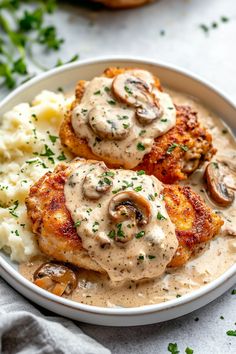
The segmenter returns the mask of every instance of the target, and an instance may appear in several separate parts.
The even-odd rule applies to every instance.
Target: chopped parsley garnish
[[[231,293],[232,295],[236,295],[236,289],[233,289]]]
[[[127,86],[124,86],[125,91],[130,95],[134,94],[133,93],[131,89]]]
[[[49,135],[49,138],[53,144],[58,140],[56,139],[60,139],[59,138],[58,136]]]
[[[108,237],[113,239],[115,236],[115,230],[111,230],[108,234]]]
[[[228,133],[228,129],[224,128],[226,129],[222,129],[222,134],[227,134]]]
[[[236,330],[229,330],[225,333],[229,336],[236,336]]]
[[[101,91],[99,90],[95,92],[94,91],[94,95],[100,95],[101,93]]]
[[[104,87],[104,91],[108,93],[109,91],[110,93],[110,88],[106,86]]]
[[[178,294],[177,293],[176,298],[180,298],[181,296],[182,295]]]
[[[63,151],[57,158],[59,161],[63,161],[67,159]]]
[[[38,120],[36,114],[32,114],[31,116],[37,121]]]
[[[111,185],[112,183],[112,182],[109,178],[105,177],[104,178],[103,180],[105,184],[106,182],[107,185]]]
[[[139,231],[141,232],[137,233],[135,237],[138,239],[139,238],[143,237],[145,235],[145,231]]]
[[[186,150],[187,152],[189,148],[185,145],[180,144],[179,146],[182,150],[186,152]]]
[[[179,352],[178,348],[177,343],[169,343],[168,346],[168,348],[167,348],[170,353],[175,354],[179,354]]]
[[[95,221],[92,227],[92,230],[94,233],[98,231],[99,226],[99,222]]]
[[[74,227],[77,227],[81,225],[81,221],[79,219],[76,223],[75,221]]]
[[[179,144],[173,143],[167,150],[166,154],[167,152],[167,154],[171,154],[173,151],[178,145]]]
[[[125,129],[129,128],[129,124],[127,124],[123,123],[123,125],[124,129]]]
[[[137,170],[137,175],[141,176],[139,175],[145,175],[146,174],[144,170],[139,170],[138,172]]]
[[[148,197],[149,200],[154,201],[155,200],[155,196],[151,194],[149,194]]]
[[[148,258],[151,260],[156,258],[156,256],[152,255],[148,255]]]
[[[185,353],[188,354],[193,354],[194,353],[193,349],[192,349],[188,347],[185,349]]]
[[[142,191],[142,186],[138,186],[134,188],[134,191],[138,192]]]
[[[139,134],[139,136],[141,136],[145,134],[146,132],[146,130],[141,130]]]
[[[167,122],[169,120],[165,118],[163,118],[159,121],[163,122]]]
[[[114,177],[115,173],[111,171],[107,171],[103,173],[102,176],[107,176]]]
[[[224,22],[228,22],[229,20],[229,18],[225,16],[221,16],[221,21]]]
[[[49,145],[45,145],[44,144],[45,152],[40,154],[40,156],[50,157],[51,156],[55,155],[53,151],[47,146]]]
[[[12,216],[17,217],[19,216],[15,213],[15,212],[19,205],[19,201],[17,199],[13,204],[13,206],[9,207],[9,212]]]
[[[16,236],[20,236],[19,233],[19,231],[17,230],[15,230],[15,234]]]
[[[199,28],[203,30],[203,32],[208,33],[209,31],[208,25],[207,27],[205,24],[202,24],[198,27],[201,27]]]
[[[144,255],[139,255],[137,259],[140,260],[144,260]]]
[[[117,232],[117,236],[120,237],[124,237],[125,236],[123,231],[122,228],[122,223],[120,223],[116,225],[117,229],[118,229]]]
[[[126,115],[122,115],[124,116],[117,115],[119,121],[120,120],[126,120],[130,118]]]
[[[224,320],[224,316],[220,316],[220,319],[223,320]]]
[[[115,194],[121,191],[121,188],[119,188],[117,189],[112,191],[113,194]]]
[[[146,150],[145,149],[145,147],[140,141],[137,145],[137,150],[142,151]]]
[[[216,169],[219,169],[219,166],[217,162],[212,162],[212,163]]]
[[[157,217],[157,219],[160,220],[166,220],[166,216],[165,218],[158,210]]]
[[[112,99],[110,100],[108,100],[107,103],[109,103],[111,105],[115,105],[116,103],[116,101]]]

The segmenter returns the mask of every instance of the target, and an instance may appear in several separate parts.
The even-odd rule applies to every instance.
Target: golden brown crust
[[[176,229],[176,233],[179,243],[177,251],[170,264],[173,267],[178,267],[184,264],[191,256],[199,245],[203,244],[211,240],[219,231],[223,223],[219,216],[212,212],[212,211],[205,203],[200,196],[193,192],[190,187],[186,186],[170,185],[166,185],[164,188],[164,199],[166,204],[166,208],[171,220],[175,225]]]
[[[206,160],[209,160],[216,152],[212,145],[212,138],[209,132],[199,124],[197,117],[197,113],[193,111],[190,107],[184,106],[176,106],[177,116],[176,126],[163,135],[155,139],[151,152],[145,155],[143,161],[135,168],[136,170],[143,169],[148,174],[152,174],[165,183],[173,183],[185,179]],[[79,81],[76,88],[76,99],[72,104],[71,108],[67,113],[60,129],[60,136],[62,144],[70,150],[74,155],[90,159],[103,160],[94,154],[88,145],[86,140],[78,137],[75,133],[72,126],[71,121],[72,110],[82,99],[84,91],[84,81]],[[105,70],[104,76],[111,78],[129,69],[111,67]],[[117,168],[121,166],[114,164],[111,157],[106,159],[102,158],[109,167]],[[155,77],[155,86],[161,89],[159,80]]]
[[[165,134],[155,139],[155,142],[150,153],[145,155],[143,161],[136,169],[143,169],[148,174],[155,176],[164,183],[168,184],[187,179],[189,175],[205,161],[210,159],[216,153],[216,149],[212,145],[212,138],[209,132],[199,124],[197,117],[197,113],[187,106],[176,106],[177,115],[176,118],[176,125]],[[194,165],[188,172],[187,164]]]
[[[88,256],[87,251],[83,249],[81,240],[77,234],[73,221],[65,205],[64,186],[66,180],[71,170],[69,165],[60,164],[53,173],[48,173],[39,180],[36,184],[31,187],[29,196],[26,203],[29,218],[32,222],[32,227],[33,231],[36,235],[41,251],[47,255],[57,260],[72,263],[80,267],[102,272],[102,269]],[[212,237],[216,235],[223,223],[220,218],[207,207],[201,198],[188,187],[183,187],[175,185],[170,185],[164,187],[164,193],[167,211],[172,221],[176,227],[176,232],[179,242],[179,247],[170,265],[178,267],[184,264],[191,256],[195,249],[199,244],[209,241]]]
[[[60,261],[72,263],[83,268],[102,272],[100,266],[89,257],[86,250],[82,246],[82,242],[77,233],[72,219],[69,212],[66,207],[65,203],[64,186],[66,179],[70,172],[70,167],[60,163],[53,173],[48,173],[42,177],[39,181],[32,186],[28,197],[26,200],[26,204],[28,215],[32,223],[32,231],[36,234],[40,250],[48,256]]]

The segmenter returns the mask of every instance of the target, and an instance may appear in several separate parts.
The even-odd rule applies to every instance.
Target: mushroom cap
[[[119,222],[128,218],[135,220],[136,224],[140,226],[141,225],[145,225],[149,222],[151,215],[151,207],[149,201],[141,195],[133,191],[125,191],[118,193],[110,200],[108,208],[108,212],[110,217],[117,222]]]
[[[229,169],[228,169],[224,166],[222,162],[210,162],[207,166],[205,172],[205,177],[208,190],[209,193],[214,202],[218,204],[226,207],[231,205],[233,202],[235,197],[234,192],[231,188],[227,186],[224,180],[224,179],[227,175],[229,173]]]

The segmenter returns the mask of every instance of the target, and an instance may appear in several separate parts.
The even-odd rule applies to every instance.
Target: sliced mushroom
[[[82,187],[83,193],[86,198],[94,200],[98,199],[112,187],[113,183],[112,179],[113,179],[114,172],[110,171],[103,162],[99,162],[92,165],[92,167],[89,173],[85,176],[84,181]]]
[[[229,170],[225,164],[224,166],[222,162],[212,162],[207,165],[205,172],[205,177],[208,189],[208,191],[212,199],[218,204],[226,207],[232,204],[234,200],[234,192],[225,182],[225,177],[230,173]]]
[[[163,111],[159,103],[159,100],[150,92],[150,88],[148,84],[143,80],[128,73],[122,73],[124,74],[117,75],[113,81],[112,85],[112,89],[115,96],[125,103],[136,108],[136,113],[137,117],[141,124],[149,124],[158,119],[163,115]]]
[[[44,263],[35,271],[34,276],[34,284],[56,295],[61,296],[64,294],[69,296],[76,287],[78,282],[77,277],[74,271],[68,267],[64,265],[50,262],[51,263]]]
[[[135,192],[131,191],[127,191],[125,192],[121,192],[115,195],[110,201],[108,208],[108,212],[111,219],[116,222],[116,234],[115,241],[126,242],[132,239],[137,232],[139,226],[145,226],[149,222],[151,215],[151,209],[150,204],[147,199]]]
[[[127,137],[129,133],[132,126],[132,113],[134,117],[134,115],[131,111],[127,112],[128,111],[120,108],[111,108],[97,107],[92,109],[89,113],[88,118],[89,125],[96,135],[103,139],[114,140],[122,140]],[[125,116],[125,120],[121,118]]]

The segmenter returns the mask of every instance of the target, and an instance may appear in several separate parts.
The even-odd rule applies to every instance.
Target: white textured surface
[[[215,84],[220,89],[224,90],[232,99],[236,100],[236,4],[235,0],[162,0],[145,7],[131,10],[112,12],[104,10],[100,11],[93,11],[79,7],[63,5],[59,13],[55,15],[61,34],[66,40],[63,50],[63,56],[66,60],[79,51],[81,58],[87,58],[106,55],[136,55],[168,62],[190,70]],[[102,327],[80,324],[80,328],[116,353],[156,353],[160,354],[167,353],[168,342],[177,342],[181,353],[189,346],[194,349],[194,354],[232,354],[236,352],[236,337],[228,337],[225,332],[230,329],[236,329],[236,296],[229,292],[204,308],[181,318],[160,324],[133,328],[114,328]],[[198,27],[202,23],[209,26],[215,21],[220,25],[206,34]],[[44,57],[43,61],[49,64],[55,61],[55,57]],[[220,21],[221,16],[227,16],[230,20],[227,24]],[[164,37],[160,34],[162,30],[166,31]],[[224,315],[224,319],[219,318]]]

